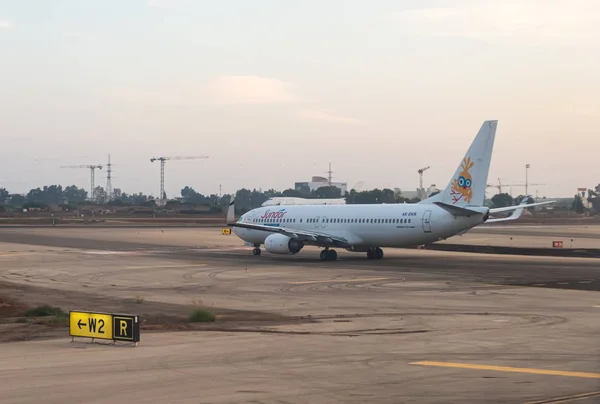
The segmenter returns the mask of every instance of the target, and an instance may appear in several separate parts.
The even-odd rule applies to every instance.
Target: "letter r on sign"
[[[119,323],[120,323],[119,328],[119,332],[121,336],[127,336],[127,321],[121,319]]]

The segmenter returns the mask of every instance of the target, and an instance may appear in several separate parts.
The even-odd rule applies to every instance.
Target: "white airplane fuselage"
[[[399,204],[379,205],[370,204],[366,205],[302,205],[261,207],[250,211],[240,217],[238,223],[244,223],[285,228],[290,230],[309,231],[345,238],[355,251],[365,251],[361,248],[378,247],[406,247],[430,243],[450,237],[470,229],[484,222],[488,209],[484,207],[473,207],[482,213],[471,216],[455,216],[434,204]],[[264,244],[267,237],[272,236],[272,232],[261,230],[233,227],[233,232],[241,239],[252,244]]]

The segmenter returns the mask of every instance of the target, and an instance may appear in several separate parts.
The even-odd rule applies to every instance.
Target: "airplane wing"
[[[350,247],[349,241],[342,237],[314,231],[291,229],[286,228],[283,226],[272,226],[259,224],[235,222],[234,213],[234,197],[231,198],[227,214],[227,226],[236,227],[282,234],[295,239],[300,240],[306,243],[321,246],[334,246],[344,248]]]
[[[333,246],[346,248],[351,246],[345,238],[329,234],[312,231],[291,229],[288,229],[284,227],[235,222],[236,223],[228,223],[228,226],[264,231],[275,233],[283,234],[287,236],[304,242],[310,244],[321,246]]]

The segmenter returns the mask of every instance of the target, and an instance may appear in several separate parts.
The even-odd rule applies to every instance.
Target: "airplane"
[[[254,246],[253,255],[261,255],[261,244],[268,253],[291,255],[297,254],[307,245],[323,248],[319,259],[332,262],[338,258],[334,247],[352,252],[366,252],[367,258],[378,260],[383,258],[383,248],[408,248],[432,243],[462,234],[479,225],[517,219],[524,208],[556,202],[548,201],[527,204],[528,196],[518,205],[491,209],[483,205],[498,120],[486,120],[482,125],[451,179],[443,191],[414,204],[354,204],[332,205],[301,205],[261,207],[249,211],[235,221],[235,196],[230,201],[227,214],[227,225],[232,228],[232,232],[249,246]],[[514,211],[510,217],[494,218],[493,214]]]

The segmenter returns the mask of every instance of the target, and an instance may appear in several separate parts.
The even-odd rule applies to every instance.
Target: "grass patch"
[[[189,316],[189,322],[215,322],[216,318],[215,313],[204,305],[202,299],[193,299],[192,302],[192,310]]]
[[[207,309],[199,308],[197,308],[192,310],[189,317],[190,322],[214,322],[216,318],[215,314],[211,311]]]
[[[64,312],[61,308],[47,305],[43,305],[31,309],[26,311],[24,315],[26,317],[46,317],[51,316],[68,318],[68,313]]]
[[[18,320],[19,323],[29,323],[28,318],[33,318],[33,324],[38,324],[52,326],[61,326],[68,325],[69,319],[69,315],[60,308],[47,305],[42,305],[28,310],[24,313],[24,317]]]

